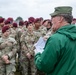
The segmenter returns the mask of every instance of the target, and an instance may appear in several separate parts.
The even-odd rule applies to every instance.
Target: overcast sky
[[[43,17],[45,19],[50,19],[50,15],[49,14],[53,12],[55,7],[60,6],[72,6],[73,8],[73,16],[76,17],[76,0],[0,0],[0,15],[4,17],[4,18],[13,17],[15,19],[19,16],[20,16],[25,20],[29,19],[28,18],[28,17],[32,16],[36,18],[39,17]]]

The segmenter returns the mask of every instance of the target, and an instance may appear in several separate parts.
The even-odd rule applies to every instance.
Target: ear
[[[59,18],[59,22],[61,23],[64,19],[61,15]]]

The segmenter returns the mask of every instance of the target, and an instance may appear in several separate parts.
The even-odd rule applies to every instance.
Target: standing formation
[[[1,17],[0,18],[0,75],[15,75],[15,72],[20,72],[21,75],[56,75],[76,75],[76,40],[76,27],[75,22],[76,24],[76,20],[72,15],[72,7],[68,6],[62,6],[60,7],[56,7],[55,10],[51,15],[51,19],[44,19],[41,17],[39,18],[29,17],[27,21],[20,20],[19,22],[12,20],[14,19],[10,17],[6,19]],[[37,51],[35,47],[36,44],[40,37],[42,37],[45,42],[46,40],[45,48],[44,46],[43,51]]]

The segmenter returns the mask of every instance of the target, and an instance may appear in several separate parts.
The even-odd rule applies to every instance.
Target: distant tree
[[[20,17],[17,17],[15,21],[18,23],[20,23],[18,22],[22,20],[23,22],[23,18],[19,16]]]
[[[0,18],[3,18],[1,15]]]
[[[23,22],[23,18],[19,16],[19,17],[16,18],[16,21],[19,21],[17,20],[21,21],[22,20]]]

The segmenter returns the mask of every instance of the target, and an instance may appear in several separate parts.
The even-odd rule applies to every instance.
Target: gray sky
[[[73,16],[76,17],[76,0],[0,0],[0,15],[4,17],[4,18],[13,17],[15,19],[19,16],[20,16],[25,20],[29,19],[28,18],[28,17],[32,16],[36,18],[39,17],[43,17],[45,19],[50,19],[50,15],[49,14],[53,12],[55,7],[60,6],[72,6],[73,8]]]

